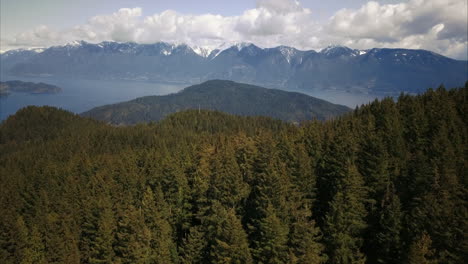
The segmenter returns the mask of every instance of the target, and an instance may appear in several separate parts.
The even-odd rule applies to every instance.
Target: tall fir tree
[[[407,263],[410,264],[433,264],[438,263],[433,259],[434,251],[431,247],[432,243],[432,241],[429,235],[425,232],[423,232],[419,239],[418,239],[411,244],[408,255]]]
[[[183,238],[181,245],[179,249],[180,257],[180,263],[185,264],[191,264],[206,263],[208,256],[207,252],[208,250],[208,243],[205,236],[205,232],[203,230],[202,226],[194,226],[190,228],[188,233],[185,238]]]
[[[338,191],[335,195],[329,206],[329,210],[325,217],[324,231],[327,248],[327,252],[329,257],[329,263],[340,264],[363,264],[366,260],[366,256],[362,253],[363,235],[364,231],[367,226],[365,220],[367,213],[365,206],[366,190],[364,187],[362,177],[353,165],[349,165],[345,176],[340,183],[338,187]]]
[[[237,216],[234,209],[225,209],[221,203],[214,201],[212,205],[212,209],[213,213],[208,218],[205,223],[208,227],[210,250],[210,254],[209,258],[211,263],[239,264],[244,263],[246,264],[253,263],[247,239],[247,235],[242,226],[241,222]]]
[[[280,218],[276,215],[275,210],[271,204],[268,205],[265,211],[265,217],[257,220],[255,229],[257,237],[253,241],[252,255],[255,263],[264,264],[268,263],[275,264],[287,263],[289,256],[288,248],[287,246],[289,229],[287,225],[282,222]]]
[[[150,244],[150,253],[149,262],[161,264],[165,263],[169,264],[174,262],[174,257],[176,254],[176,246],[173,240],[173,231],[169,221],[170,217],[169,212],[169,208],[164,199],[162,191],[158,187],[155,194],[150,187],[147,187],[142,200],[142,209],[146,225],[151,233]]]

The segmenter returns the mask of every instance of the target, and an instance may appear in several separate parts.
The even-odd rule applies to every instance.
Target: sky
[[[304,50],[320,50],[330,45],[342,45],[357,49],[367,49],[376,47],[426,49],[457,59],[468,59],[468,9],[466,0],[384,0],[378,1],[356,0],[329,0],[325,1],[307,0],[241,0],[231,1],[209,0],[186,1],[178,0],[165,1],[153,0],[83,0],[77,1],[55,0],[0,0],[0,51],[21,48],[46,47],[65,44],[77,40],[83,40],[94,43],[105,41],[152,43],[160,41],[206,47],[211,49],[237,42],[250,42],[262,47],[273,47],[281,45],[291,46]]]

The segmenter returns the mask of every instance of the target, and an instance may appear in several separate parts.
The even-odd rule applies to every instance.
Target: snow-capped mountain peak
[[[246,42],[245,42],[239,42],[241,43],[236,43],[232,46],[235,47],[236,47],[238,51],[240,51],[245,48],[250,46],[254,44]]]
[[[200,56],[206,58],[210,55],[213,50],[213,49],[207,47],[193,46],[191,47],[194,52]]]
[[[217,49],[222,51],[233,48],[237,49],[238,51],[255,44],[248,42],[224,42],[215,49]]]
[[[359,50],[359,55],[363,55],[367,54],[368,50]]]
[[[79,47],[85,45],[83,44],[87,44],[88,43],[82,40],[80,42],[79,40],[75,40],[70,42],[69,42],[64,45],[64,46],[69,47]]]
[[[0,55],[7,57],[14,54],[19,54],[23,52],[32,52],[37,53],[35,54],[41,53],[47,49],[45,48],[31,47],[33,48],[24,48],[9,50],[4,50],[0,51]]]
[[[338,52],[348,52],[353,50],[349,48],[344,46],[338,45],[330,45],[320,51],[320,53],[327,55],[332,55]]]
[[[230,49],[235,49],[239,52],[246,47],[247,47],[254,44],[251,43],[243,42],[224,42],[218,46],[214,48],[204,47],[205,49],[210,50],[207,55],[206,57],[209,58],[213,59],[215,58],[224,51]]]
[[[284,46],[279,46],[278,48],[281,54],[284,56],[288,63],[291,63],[291,59],[297,54],[297,50],[295,48]]]
[[[348,47],[339,45],[331,45],[321,50],[320,53],[328,57],[347,57],[349,56],[354,57],[366,54],[368,52],[366,51],[359,50],[355,49],[352,49]]]

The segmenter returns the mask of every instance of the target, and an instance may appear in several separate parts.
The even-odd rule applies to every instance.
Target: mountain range
[[[212,50],[180,44],[172,44],[163,42],[148,44],[105,42],[94,44],[83,41],[77,41],[63,46],[58,46],[42,49],[8,51],[0,55],[1,73],[14,76],[57,76],[71,78],[119,80],[131,80],[195,84],[214,79],[223,79],[275,88],[312,93],[316,91],[328,90],[362,94],[396,95],[402,92],[419,93],[430,87],[436,87],[441,84],[450,87],[463,85],[468,78],[468,62],[456,60],[425,50],[394,49],[378,48],[366,50],[357,50],[342,46],[330,46],[318,52],[312,50],[304,51],[292,47],[282,46],[271,48],[262,48],[250,43],[242,43],[225,48]]]
[[[345,106],[333,104],[304,94],[273,89],[269,89],[251,85],[222,80],[212,80],[201,84],[188,87],[178,93],[162,96],[147,96],[126,102],[98,107],[84,113],[81,115],[117,125],[125,125],[143,122],[158,121],[170,114],[190,109],[199,109],[216,110],[232,114],[247,116],[267,116],[285,121],[296,122],[315,119],[325,120],[348,112],[352,110]]]

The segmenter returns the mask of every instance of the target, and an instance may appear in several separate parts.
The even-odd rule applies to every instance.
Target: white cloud
[[[87,39],[93,41],[97,40],[132,41],[136,40],[137,34],[139,32],[138,28],[140,23],[139,19],[142,14],[141,8],[123,8],[110,15],[106,15],[96,16],[90,19],[87,24],[75,27],[70,37],[77,35],[83,37],[87,37]]]
[[[428,49],[451,57],[467,59],[467,35],[467,2],[458,0],[417,0],[396,4],[380,4],[376,2],[368,2],[358,9],[343,9],[338,11],[325,23],[320,24],[314,21],[313,10],[303,7],[297,0],[258,0],[256,8],[247,10],[237,16],[224,16],[212,14],[192,15],[170,10],[144,17],[141,8],[123,8],[112,14],[95,16],[86,23],[75,27],[56,31],[46,26],[41,26],[8,39],[1,39],[2,48],[60,45],[77,39],[92,42],[99,42],[107,40],[124,42],[129,41],[140,43],[153,43],[158,41],[181,42],[191,45],[215,47],[227,42],[252,42],[265,47],[288,45],[303,49],[320,49],[330,44],[340,44],[361,49],[376,47],[395,47]]]
[[[467,52],[468,44],[467,40],[468,28],[467,2],[458,0],[412,0],[406,3],[382,5],[372,1],[367,3],[357,10],[342,9],[336,12],[327,26],[326,33],[339,36],[359,48],[384,47],[396,47],[429,49],[449,56],[466,59],[468,56]]]
[[[369,38],[381,41],[396,41],[403,34],[401,25],[411,20],[411,14],[406,9],[406,4],[388,5],[382,6],[375,2],[369,2],[358,10],[353,10],[343,9],[338,11],[331,19],[329,26],[330,32],[346,37],[355,38]]]
[[[218,15],[207,14],[201,15],[184,15],[171,10],[167,10],[159,14],[156,14],[145,18],[140,29],[142,33],[137,39],[133,40],[137,42],[149,43],[159,41],[181,42],[185,42],[189,44],[198,44],[205,45],[211,42],[224,41],[228,35],[231,38],[236,38],[236,34],[233,30],[234,19],[231,17],[225,17]]]
[[[258,6],[256,9],[247,10],[238,18],[235,30],[247,37],[254,36],[267,36],[283,34],[284,35],[294,35],[302,32],[311,21],[310,10],[302,7],[295,1],[284,1],[274,0],[264,1],[259,1]]]
[[[13,40],[14,44],[23,46],[27,46],[33,43],[33,45],[46,45],[50,43],[50,42],[54,42],[60,40],[60,35],[56,32],[50,29],[44,25],[40,25],[32,30],[18,34],[17,34]]]

